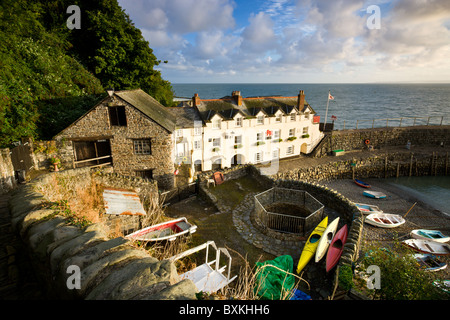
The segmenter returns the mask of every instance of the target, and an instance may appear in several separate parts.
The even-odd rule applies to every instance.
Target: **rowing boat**
[[[167,240],[171,241],[175,240],[179,236],[187,234],[191,234],[195,232],[198,226],[193,225],[187,221],[187,219],[183,217],[183,218],[176,219],[147,227],[139,230],[128,235],[125,237],[131,240],[150,241],[160,241]]]
[[[328,221],[327,215],[316,227],[311,233],[305,244],[300,257],[297,268],[297,273],[300,274],[301,270],[304,268],[314,255],[320,240],[324,232],[327,227]]]
[[[382,213],[374,213],[367,216],[366,215],[365,222],[367,223],[378,227],[387,228],[394,228],[399,226],[405,223],[406,221],[402,216],[394,214]]]
[[[316,263],[320,261],[323,257],[327,251],[328,248],[336,232],[340,218],[339,217],[335,219],[328,225],[319,241],[315,255],[315,261]]]
[[[437,230],[416,229],[412,230],[410,234],[413,238],[420,239],[430,240],[438,242],[443,242],[441,243],[447,242],[450,240],[450,236],[446,236],[441,232]]]
[[[440,260],[435,256],[431,254],[414,254],[414,257],[419,264],[420,267],[429,272],[433,272],[445,269],[448,265],[446,263]]]
[[[403,244],[417,251],[425,253],[429,253],[435,255],[450,255],[450,245],[429,240],[417,239],[409,239],[403,241]]]
[[[370,198],[381,199],[387,198],[386,197],[386,195],[384,193],[375,191],[365,191],[364,190],[363,195]]]
[[[328,272],[336,266],[342,254],[345,242],[346,242],[348,234],[348,228],[346,223],[337,233],[336,233],[329,247],[326,259],[326,271]]]
[[[355,184],[356,184],[361,187],[366,188],[370,188],[371,186],[371,185],[367,183],[357,179],[354,179]]]
[[[358,203],[354,203],[363,214],[379,213],[383,213],[383,211],[377,206],[368,204]]]

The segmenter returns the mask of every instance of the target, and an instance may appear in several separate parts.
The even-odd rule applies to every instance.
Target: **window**
[[[125,108],[124,106],[120,106],[116,107],[108,107],[110,121],[110,125],[113,126],[127,126],[127,121],[126,117]]]
[[[213,122],[213,129],[221,129],[221,120],[219,119],[215,120]]]
[[[214,138],[213,141],[213,146],[218,147],[220,146],[220,138]]]
[[[286,154],[291,155],[289,154],[294,154],[294,146],[289,146],[287,149],[287,150]]]
[[[265,116],[261,115],[257,117],[257,124],[259,125],[263,125],[264,123],[264,117]]]
[[[257,163],[262,161],[262,152],[259,152],[255,154],[255,162]]]
[[[196,135],[197,136],[202,134],[202,125],[201,121],[199,121],[195,120],[194,123],[194,135]]]
[[[275,159],[279,158],[279,149],[274,149],[272,153],[272,158]]]
[[[237,119],[236,117],[235,126],[238,127],[242,127],[243,119],[242,117],[238,117]]]
[[[183,130],[181,129],[177,129],[176,132],[176,137],[183,137]]]
[[[273,133],[274,139],[279,139],[280,137],[280,130],[274,130]]]
[[[194,150],[200,150],[201,148],[201,140],[195,140],[194,143]]]
[[[310,113],[308,112],[306,113],[305,114],[305,119],[309,119]]]
[[[294,113],[290,115],[290,119],[291,121],[295,121],[296,119],[296,114]]]
[[[151,153],[151,140],[149,139],[143,139],[139,140],[134,140],[134,154],[139,155],[150,155]]]
[[[241,135],[239,136],[235,136],[235,144],[242,144],[242,136]]]
[[[144,179],[151,180],[153,179],[153,169],[149,169],[151,170],[140,170],[134,172],[137,174],[135,175]]]
[[[263,133],[261,132],[259,133],[257,133],[257,139],[255,140],[259,141],[263,141]]]
[[[295,136],[295,128],[291,129],[289,129],[289,137],[291,137]]]
[[[308,134],[308,127],[304,127],[303,130],[302,134]]]
[[[281,117],[282,118],[281,114],[280,114],[276,116],[275,121],[278,123],[282,122],[281,121]]]

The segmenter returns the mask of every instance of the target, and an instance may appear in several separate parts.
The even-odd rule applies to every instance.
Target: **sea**
[[[341,84],[316,84],[246,83],[218,84],[214,83],[182,84],[171,83],[176,97],[190,99],[197,93],[202,99],[213,99],[231,95],[232,91],[240,91],[243,97],[266,96],[297,96],[300,90],[304,91],[306,100],[321,118],[322,123],[325,119],[325,114],[327,123],[333,122],[330,117],[334,116],[334,128],[338,130],[360,128],[405,126],[418,125],[450,125],[450,83],[425,83],[421,84],[395,83]],[[430,204],[435,208],[446,213],[450,213],[450,177],[402,177],[389,182],[413,194],[418,198]],[[328,92],[335,98],[328,101]]]

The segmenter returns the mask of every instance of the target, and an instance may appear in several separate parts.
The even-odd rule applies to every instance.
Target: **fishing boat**
[[[401,216],[396,214],[380,213],[374,213],[367,216],[366,215],[365,222],[367,223],[378,227],[387,228],[394,228],[399,226],[405,223],[407,221]]]
[[[178,237],[183,235],[190,234],[194,233],[198,227],[188,222],[186,218],[182,217],[183,218],[176,219],[147,227],[139,230],[130,234],[125,237],[132,240],[146,241],[150,242],[166,240],[173,241]]]
[[[195,285],[199,292],[204,292],[213,293],[219,290],[235,280],[238,276],[230,277],[232,258],[227,249],[223,248],[217,248],[214,241],[207,241],[201,245],[183,252],[168,259],[173,262],[205,249],[205,262],[199,266],[180,275],[179,276],[179,281],[187,279],[191,280]],[[208,261],[210,246],[216,251],[215,260]],[[228,258],[228,265],[221,266],[220,262],[221,252]],[[225,276],[225,271],[227,271]]]
[[[365,191],[364,190],[363,195],[370,198],[381,199],[387,198],[386,197],[386,195],[384,193],[375,191]]]
[[[329,247],[326,259],[326,271],[328,272],[336,266],[342,254],[345,242],[346,242],[348,234],[348,228],[346,223],[337,233],[336,233]]]
[[[315,255],[315,261],[316,263],[320,261],[326,253],[329,246],[336,232],[340,218],[336,218],[328,225],[319,241]]]
[[[304,268],[314,255],[320,240],[324,232],[327,227],[328,221],[327,215],[316,227],[311,233],[306,242],[302,251],[298,264],[297,269],[297,273],[300,274],[301,270]]]
[[[363,214],[379,213],[383,213],[383,211],[377,206],[368,204],[358,203],[354,203]]]
[[[411,231],[410,235],[414,238],[419,239],[430,240],[438,242],[443,242],[441,243],[447,242],[450,240],[450,236],[446,236],[441,232],[437,230],[417,229]]]
[[[450,255],[450,245],[445,243],[441,243],[429,240],[417,239],[409,239],[403,241],[403,244],[415,250],[423,253],[427,253],[440,256],[445,254],[445,256]]]
[[[356,184],[361,187],[366,188],[371,188],[371,185],[367,183],[357,179],[354,179],[355,184]]]
[[[429,272],[433,272],[445,269],[447,267],[447,263],[444,262],[440,260],[435,256],[431,254],[414,254],[414,257],[419,264],[424,270]]]

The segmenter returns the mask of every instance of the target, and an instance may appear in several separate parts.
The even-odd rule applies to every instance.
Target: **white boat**
[[[370,198],[381,199],[386,198],[386,195],[384,193],[375,191],[365,191],[364,190],[363,195]]]
[[[206,249],[205,262],[199,266],[178,276],[180,281],[187,279],[192,280],[199,292],[201,291],[211,293],[215,292],[226,286],[237,278],[237,275],[230,279],[231,265],[232,258],[226,248],[217,248],[213,240],[208,242],[169,258],[173,262],[192,254],[201,250]],[[228,258],[228,266],[227,265],[220,267],[220,253],[223,252]],[[211,245],[216,251],[215,261],[208,261],[209,249]],[[224,274],[227,268],[228,268],[226,277]]]
[[[383,211],[377,206],[368,204],[358,203],[354,203],[363,214],[379,213],[383,213]]]
[[[396,214],[380,213],[374,213],[367,216],[366,215],[365,222],[367,223],[378,227],[387,228],[394,228],[399,226],[405,223],[407,221],[401,216]]]
[[[441,243],[447,242],[450,240],[450,236],[446,236],[441,232],[437,230],[417,229],[413,230],[412,230],[410,234],[412,238],[419,239],[430,240],[438,242],[443,242]]]
[[[320,239],[316,250],[315,257],[315,262],[319,262],[322,259],[326,252],[334,236],[337,229],[340,218],[338,218],[340,217],[336,218],[328,225]]]
[[[414,254],[414,257],[419,264],[424,270],[429,272],[433,272],[445,269],[447,267],[447,263],[441,261],[435,256],[431,254]]]
[[[128,235],[125,237],[131,240],[148,241],[161,241],[166,240],[173,241],[178,237],[182,235],[194,233],[198,227],[188,222],[186,218],[182,217],[183,218],[176,219],[147,227],[139,230]]]
[[[403,243],[413,249],[420,252],[427,253],[435,255],[450,255],[450,245],[429,240],[417,239],[407,239],[409,240],[404,240]]]

